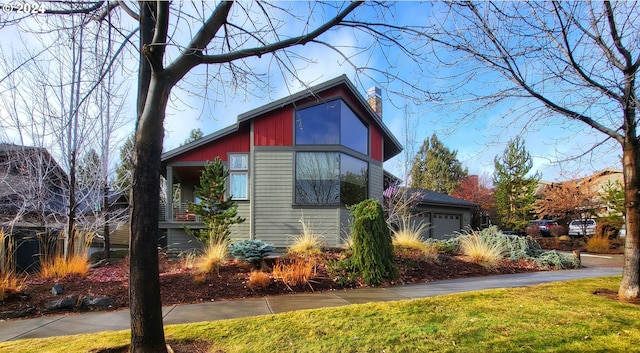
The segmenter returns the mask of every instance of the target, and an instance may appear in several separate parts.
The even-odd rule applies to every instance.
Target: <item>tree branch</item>
[[[295,37],[259,47],[237,50],[233,52],[217,55],[204,55],[200,57],[200,62],[207,64],[218,64],[252,56],[259,56],[295,45],[303,45],[312,41],[333,27],[340,24],[344,18],[363,2],[358,1],[351,3],[335,17],[321,26],[307,34]]]

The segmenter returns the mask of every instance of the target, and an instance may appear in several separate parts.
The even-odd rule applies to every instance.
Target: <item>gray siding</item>
[[[370,175],[369,184],[369,198],[370,198],[382,201],[383,185],[383,167],[381,163],[377,163],[371,162],[369,165],[369,177]]]
[[[242,223],[231,226],[231,242],[250,238],[250,213],[251,202],[242,201],[238,203],[237,216],[244,218],[246,220]]]
[[[336,246],[342,246],[345,242],[345,241],[350,235],[350,228],[351,220],[350,216],[351,212],[345,208],[339,209],[340,227],[340,238],[339,242]]]
[[[314,232],[321,234],[325,241],[332,246],[338,242],[339,237],[338,216],[336,208],[309,208],[293,207],[293,165],[294,153],[290,151],[254,151],[254,201],[254,232],[255,238],[273,244],[277,247],[285,247],[291,244],[294,237],[302,232],[302,225],[300,221],[303,217],[311,226]]]
[[[171,229],[167,229],[167,251],[171,253],[180,253],[196,248],[202,248],[202,243],[196,238],[192,236],[187,234],[183,229],[177,229],[173,228]]]

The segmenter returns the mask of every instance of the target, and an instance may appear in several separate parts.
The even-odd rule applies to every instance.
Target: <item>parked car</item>
[[[569,233],[568,231],[569,236],[590,236],[595,234],[596,226],[596,221],[593,219],[577,219],[571,221],[569,225]]]
[[[549,220],[532,220],[526,230],[526,234],[530,234],[538,232],[540,236],[547,237],[551,237],[551,228],[558,225],[557,221]]]

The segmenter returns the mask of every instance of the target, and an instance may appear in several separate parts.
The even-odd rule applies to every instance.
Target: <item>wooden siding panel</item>
[[[226,162],[228,158],[228,153],[233,152],[250,152],[250,136],[248,127],[236,132],[184,153],[171,159],[168,163],[175,162],[194,162],[213,161],[218,155],[221,160]]]
[[[302,231],[302,225],[299,220],[304,217],[310,224],[313,230],[322,235],[325,241],[333,246],[339,241],[339,217],[335,208],[325,208],[311,207],[307,208],[293,207],[293,152],[285,151],[255,151],[255,167],[254,172],[255,180],[254,203],[255,207],[254,216],[255,238],[273,244],[280,249],[291,245],[293,238]]]
[[[378,161],[383,161],[383,139],[382,134],[378,128],[374,125],[370,125],[370,147],[371,151],[370,156],[374,159]]]
[[[254,142],[255,146],[291,146],[293,143],[293,111],[290,105],[283,108],[271,112],[261,117],[254,119],[253,123],[254,133]]]

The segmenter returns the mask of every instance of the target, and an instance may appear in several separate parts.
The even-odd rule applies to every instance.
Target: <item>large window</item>
[[[296,135],[296,145],[342,145],[363,154],[368,154],[368,128],[355,114],[344,101],[339,99],[296,111],[295,127]]]
[[[229,154],[229,172],[230,194],[234,200],[247,200],[249,195],[248,194],[249,187],[248,180],[248,162],[249,164],[248,154]]]
[[[351,205],[366,199],[368,195],[368,163],[358,159],[342,153],[334,152],[297,152],[296,156],[295,187],[295,199],[297,204],[335,205],[340,204]]]

